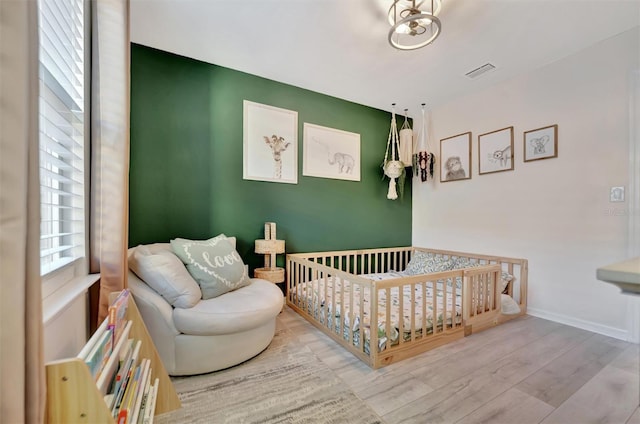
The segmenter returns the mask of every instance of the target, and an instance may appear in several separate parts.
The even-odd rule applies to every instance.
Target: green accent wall
[[[238,237],[238,251],[252,268],[262,265],[262,256],[253,253],[255,239],[263,238],[264,222],[277,222],[277,238],[286,240],[286,252],[302,252],[411,245],[411,189],[409,181],[405,187],[404,199],[393,201],[386,199],[388,179],[382,179],[381,164],[385,151],[391,115],[384,111],[237,71],[138,45],[131,44],[131,124],[129,245],[164,242],[176,237],[204,239],[223,233]],[[243,180],[243,104],[245,100],[296,111],[298,115],[298,184]],[[303,126],[305,122],[361,134],[361,182],[302,176]],[[278,263],[283,264],[283,255],[279,255]]]

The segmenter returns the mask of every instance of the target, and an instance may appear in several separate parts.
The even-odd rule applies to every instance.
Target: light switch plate
[[[610,202],[624,202],[625,193],[625,189],[624,186],[619,186],[615,187],[611,187],[610,192]]]

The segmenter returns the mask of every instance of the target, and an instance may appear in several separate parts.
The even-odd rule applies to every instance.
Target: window
[[[40,64],[39,79],[40,101],[40,119],[39,123],[41,207],[40,249],[41,261],[41,274],[45,275],[85,257],[85,142],[88,138],[86,121],[85,92],[87,77],[85,70],[86,56],[85,18],[86,13],[84,0],[39,0],[39,22]]]

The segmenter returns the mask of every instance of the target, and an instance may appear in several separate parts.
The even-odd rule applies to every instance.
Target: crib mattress
[[[420,283],[413,288],[406,284],[402,288],[402,311],[400,311],[400,295],[397,287],[390,290],[390,299],[388,300],[386,290],[378,290],[378,315],[376,320],[378,335],[378,351],[384,350],[389,339],[392,345],[399,343],[400,331],[400,320],[403,319],[403,340],[411,340],[411,307],[413,290],[415,308],[414,313],[415,333],[419,338],[422,334],[423,322],[423,298],[426,298],[426,329],[428,334],[433,332],[434,317],[438,331],[445,325],[449,327],[462,323],[462,304],[461,291],[456,284],[455,301],[452,285],[441,282],[436,285],[437,289],[434,314],[433,289],[427,286],[425,291]],[[347,280],[330,277],[299,284],[294,295],[298,295],[305,299],[307,311],[323,324],[339,333],[341,328],[345,340],[349,340],[349,328],[351,328],[354,346],[359,347],[361,328],[364,334],[365,352],[369,353],[369,346],[371,326],[370,290],[362,290],[361,284],[352,284]],[[377,281],[405,277],[403,273],[392,272],[377,274],[365,274],[361,277]],[[387,308],[387,301],[391,302],[390,315],[390,334],[387,334],[386,312]],[[360,310],[361,304],[363,308],[361,324],[360,320]],[[325,314],[331,318],[325,325]],[[349,297],[353,292],[353,303]]]

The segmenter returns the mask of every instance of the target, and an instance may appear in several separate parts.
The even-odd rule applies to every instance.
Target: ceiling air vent
[[[468,77],[472,79],[476,78],[486,73],[495,69],[496,69],[496,67],[490,63],[487,63],[475,69],[470,71],[465,74]]]

